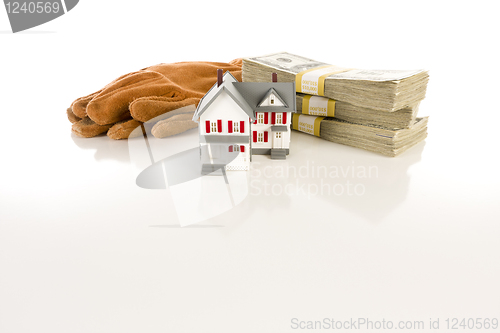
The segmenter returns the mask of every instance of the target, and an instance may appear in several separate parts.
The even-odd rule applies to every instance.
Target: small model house
[[[285,159],[289,152],[291,113],[295,111],[296,104],[295,95],[295,83],[278,83],[276,73],[272,76],[273,82],[238,82],[228,71],[222,76],[222,70],[218,70],[218,78],[217,82],[200,101],[192,119],[199,123],[200,152],[203,175],[223,168],[227,170],[248,170],[253,155],[271,155],[271,159]]]

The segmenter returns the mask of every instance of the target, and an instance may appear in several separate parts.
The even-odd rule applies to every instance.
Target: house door
[[[273,144],[273,148],[279,149],[283,148],[283,145],[282,132],[275,132],[274,135]]]

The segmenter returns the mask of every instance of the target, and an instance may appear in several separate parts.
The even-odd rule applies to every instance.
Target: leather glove
[[[115,139],[123,139],[128,138],[132,131],[143,123],[170,111],[190,105],[197,105],[199,101],[214,84],[217,80],[217,69],[230,72],[237,79],[241,82],[241,59],[237,59],[227,63],[205,62],[184,62],[151,66],[135,72],[123,75],[95,93],[76,99],[67,111],[68,120],[73,123],[72,130],[76,135],[83,137],[93,137],[106,132],[109,137]],[[179,131],[170,126],[175,133]]]

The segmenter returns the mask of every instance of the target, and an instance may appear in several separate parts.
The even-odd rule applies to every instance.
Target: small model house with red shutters
[[[217,82],[200,101],[192,119],[199,123],[200,153],[202,168],[202,174],[208,174],[218,170],[248,170],[253,155],[270,155],[272,159],[285,159],[289,153],[291,113],[296,111],[295,83],[287,82],[277,82],[277,75],[273,73],[272,82],[239,82],[228,71],[223,75],[222,70],[218,70],[218,78]]]

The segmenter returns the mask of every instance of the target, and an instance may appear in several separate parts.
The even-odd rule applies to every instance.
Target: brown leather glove
[[[237,79],[241,82],[241,59],[237,59],[227,63],[203,62],[186,62],[156,65],[122,76],[95,93],[76,99],[67,111],[68,119],[73,123],[72,130],[76,135],[83,137],[93,137],[106,132],[109,137],[115,139],[123,139],[128,138],[131,132],[143,123],[167,112],[189,105],[197,104],[217,80],[217,69],[230,72]]]

